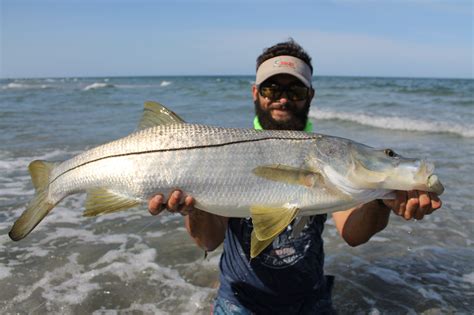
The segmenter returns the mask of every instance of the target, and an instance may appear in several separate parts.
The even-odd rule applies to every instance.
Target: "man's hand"
[[[163,194],[158,194],[154,196],[149,200],[148,205],[148,209],[151,215],[156,215],[160,214],[163,210],[168,209],[169,212],[175,213],[179,213],[184,216],[195,210],[194,206],[195,204],[195,199],[191,196],[184,196],[183,192],[179,190],[173,190],[170,194],[166,203]]]
[[[179,213],[184,216],[184,221],[186,229],[198,246],[207,251],[211,251],[218,247],[223,242],[227,225],[228,218],[223,217],[203,211],[194,207],[195,203],[195,199],[191,196],[186,196],[182,191],[177,189],[171,192],[166,202],[163,194],[158,194],[152,197],[148,203],[148,209],[151,215],[157,215],[167,208],[169,212],[175,213]]]
[[[401,216],[407,220],[415,219],[420,220],[426,215],[430,214],[442,206],[442,202],[436,194],[422,191],[415,190],[413,191],[396,191],[396,199],[392,200],[383,200],[384,204],[388,207],[392,209],[395,214]]]

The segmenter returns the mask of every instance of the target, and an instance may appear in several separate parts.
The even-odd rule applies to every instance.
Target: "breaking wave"
[[[173,83],[169,81],[162,81],[160,84],[161,87],[165,87],[170,85]]]
[[[315,109],[310,112],[311,117],[317,120],[342,120],[378,128],[393,130],[428,132],[445,133],[450,133],[469,138],[474,137],[474,127],[458,124],[454,124],[451,122],[427,121],[418,119],[412,119],[404,117],[399,117],[395,116],[391,117],[374,116],[365,114],[355,113],[330,111],[328,110]]]
[[[41,84],[29,84],[14,82],[12,82],[2,87],[2,89],[46,89],[51,87],[49,85]]]
[[[96,82],[87,86],[83,89],[84,91],[100,89],[109,88],[114,88],[115,86],[113,84],[103,83]]]

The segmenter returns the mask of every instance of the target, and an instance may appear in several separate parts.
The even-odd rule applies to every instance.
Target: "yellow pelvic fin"
[[[28,167],[31,177],[34,188],[38,191],[44,190],[48,187],[50,179],[50,175],[52,171],[60,162],[51,162],[39,160],[34,160],[36,161],[31,162]]]
[[[276,207],[256,206],[252,206],[250,209],[252,220],[256,238],[261,241],[272,239],[280,233],[291,223],[298,213],[298,209],[295,207],[287,208],[289,207]]]
[[[141,119],[138,126],[138,130],[140,130],[160,125],[173,124],[181,123],[185,123],[183,119],[182,119],[176,114],[162,105],[156,102],[148,101],[144,105],[144,111]]]
[[[254,258],[260,254],[267,246],[271,244],[273,240],[276,236],[272,238],[265,240],[259,240],[256,236],[255,231],[252,231],[251,236],[251,243],[250,254],[251,258]]]
[[[108,190],[104,188],[98,188],[89,190],[86,200],[86,209],[83,215],[86,216],[93,216],[125,210],[136,206],[142,203],[140,201],[127,196],[124,196],[112,191]]]
[[[268,165],[256,167],[252,171],[255,175],[269,180],[281,182],[290,184],[299,185],[310,187],[320,186],[320,185],[324,184],[324,179],[320,172],[313,170],[306,169],[302,168],[297,168],[281,164],[276,164],[272,165]]]

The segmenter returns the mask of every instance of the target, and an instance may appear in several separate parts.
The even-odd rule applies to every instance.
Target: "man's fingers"
[[[195,202],[194,198],[190,196],[186,196],[184,199],[184,202],[179,206],[178,211],[180,214],[184,216],[189,214],[194,210],[194,206]]]
[[[408,191],[407,194],[408,199],[406,205],[406,210],[404,214],[404,219],[409,220],[415,217],[415,215],[419,208],[419,201],[418,192],[416,191]]]
[[[171,193],[168,199],[167,206],[170,212],[177,212],[179,207],[182,196],[182,192],[180,190],[176,190],[172,192]]]
[[[429,193],[429,194],[431,201],[431,205],[432,211],[434,211],[438,209],[442,206],[442,202],[439,198],[437,194],[433,193]]]
[[[423,191],[419,191],[419,208],[417,212],[415,217],[417,220],[421,220],[426,214],[431,214],[433,211],[431,204],[431,200],[430,196],[427,192]]]
[[[163,203],[164,199],[163,195],[159,194],[154,196],[149,200],[148,205],[148,207],[149,213],[153,215],[157,215],[162,212],[163,208]]]
[[[178,190],[173,190],[170,194],[166,202],[163,194],[158,194],[154,196],[149,200],[148,205],[148,209],[151,215],[157,215],[161,213],[165,208],[170,212],[174,213],[177,212],[182,215],[186,215],[194,210],[195,199],[191,196],[185,196],[182,191]]]
[[[394,203],[393,210],[400,216],[404,216],[405,210],[406,210],[407,196],[407,192],[403,191],[397,191],[396,194],[396,198]]]
[[[418,220],[422,220],[425,215],[430,214],[441,207],[442,203],[438,196],[434,193],[430,193],[422,191],[415,190],[411,191],[396,191],[396,197],[393,203],[393,210],[397,215],[401,216],[407,220],[410,220],[414,218]]]

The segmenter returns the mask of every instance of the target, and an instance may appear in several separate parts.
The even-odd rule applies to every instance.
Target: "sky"
[[[0,78],[120,76],[207,75],[253,75],[255,71],[255,58],[267,47],[292,37],[305,48],[312,57],[316,75],[412,77],[473,78],[473,0],[291,0],[245,0],[241,1],[219,0],[173,0],[0,0]]]

